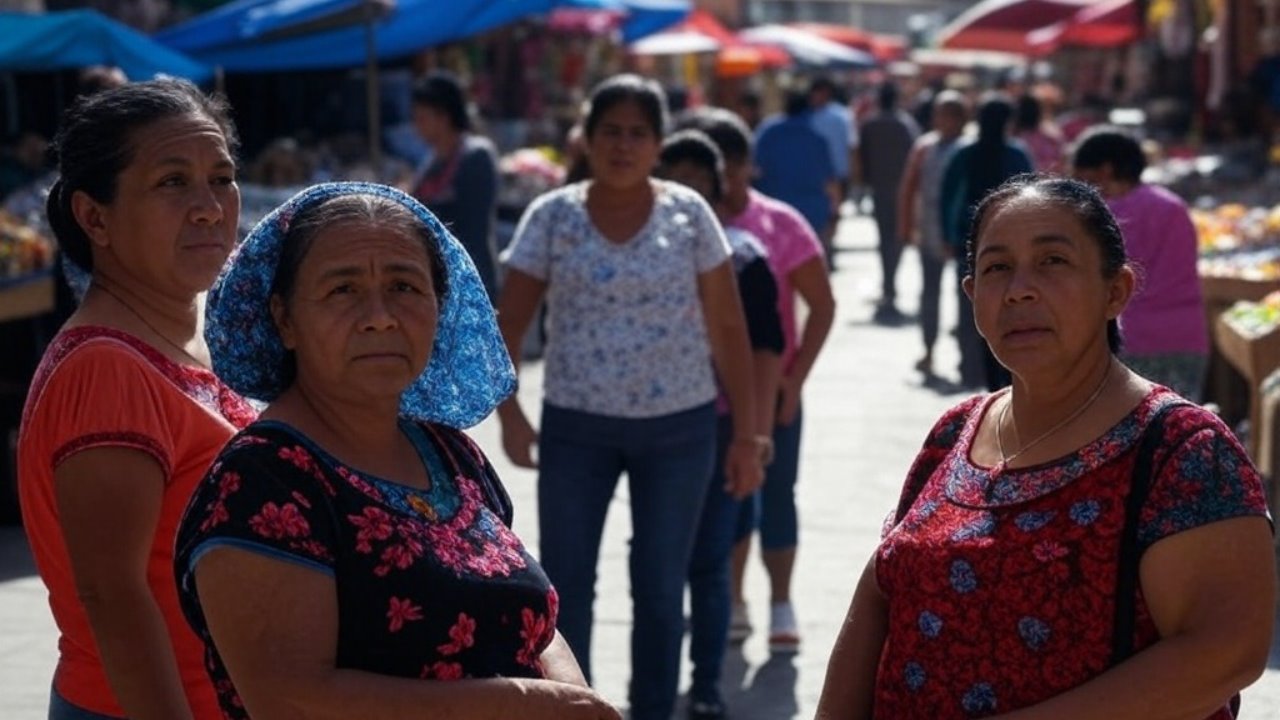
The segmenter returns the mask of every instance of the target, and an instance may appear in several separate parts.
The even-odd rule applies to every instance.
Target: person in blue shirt
[[[785,116],[767,121],[758,130],[755,157],[758,174],[755,186],[762,193],[791,205],[801,214],[820,237],[834,218],[838,207],[838,181],[827,144],[811,125],[812,110],[805,95],[797,93],[788,98]]]

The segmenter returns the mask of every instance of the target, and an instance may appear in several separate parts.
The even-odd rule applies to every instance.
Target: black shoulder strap
[[[1155,457],[1163,439],[1165,418],[1173,409],[1192,404],[1185,401],[1173,401],[1155,410],[1142,434],[1139,444],[1129,491],[1124,507],[1125,517],[1121,538],[1116,587],[1115,612],[1113,627],[1111,666],[1117,665],[1132,655],[1136,621],[1136,594],[1139,577],[1139,550],[1138,535],[1140,516],[1156,472]]]
[[[467,436],[460,431],[444,426],[428,425],[430,432],[445,449],[456,469],[474,479],[480,487],[487,505],[506,526],[511,527],[513,519],[513,505],[494,468]]]

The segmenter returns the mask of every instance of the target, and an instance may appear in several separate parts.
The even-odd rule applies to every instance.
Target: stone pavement
[[[770,657],[760,632],[728,657],[725,687],[734,720],[782,720],[811,717],[823,682],[827,657],[861,569],[876,543],[881,521],[896,500],[899,487],[918,446],[940,413],[963,398],[945,386],[924,387],[912,367],[919,354],[919,330],[914,324],[890,329],[872,324],[870,299],[878,294],[879,274],[873,226],[864,218],[847,220],[838,239],[837,271],[833,277],[839,304],[835,327],[806,391],[806,428],[799,490],[801,544],[795,579],[795,597],[805,645],[799,655]],[[44,718],[56,639],[42,589],[17,528],[0,529],[0,719],[35,720]],[[594,655],[598,688],[621,705],[626,699],[630,619],[626,551],[630,528],[626,483],[620,483],[606,528],[601,554]],[[517,506],[515,529],[532,549],[538,546],[533,472],[513,469],[502,455],[495,421],[480,425],[473,434],[494,460]],[[1275,643],[1268,674],[1244,694],[1244,720],[1280,717],[1280,643]],[[747,581],[752,617],[758,628],[767,622],[767,587],[762,569],[754,559]],[[904,257],[900,280],[904,310],[913,313],[919,285],[917,258],[910,252]],[[953,376],[957,355],[945,327],[936,358],[939,372]],[[534,362],[527,367],[522,393],[530,410],[537,407],[540,367]],[[954,317],[953,288],[949,272],[944,283],[944,318]]]

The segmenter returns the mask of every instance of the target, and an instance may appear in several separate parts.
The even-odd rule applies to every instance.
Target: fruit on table
[[[0,211],[0,279],[16,277],[45,269],[52,265],[53,255],[52,244],[45,238],[10,214]]]

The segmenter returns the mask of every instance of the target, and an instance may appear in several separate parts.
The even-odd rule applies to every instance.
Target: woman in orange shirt
[[[59,632],[59,660],[53,682],[49,720],[120,717],[173,720],[220,717],[214,690],[203,668],[203,648],[181,616],[172,569],[175,528],[194,488],[226,441],[253,418],[253,409],[212,374],[201,330],[203,297],[235,244],[240,204],[233,158],[236,140],[225,102],[207,97],[187,81],[161,80],[127,85],[89,97],[68,112],[56,142],[61,176],[48,195],[48,218],[69,264],[92,275],[84,300],[48,348],[30,388],[18,448],[20,497],[27,532]]]

